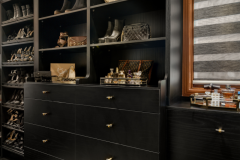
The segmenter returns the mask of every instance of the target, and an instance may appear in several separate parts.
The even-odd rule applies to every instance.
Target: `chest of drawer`
[[[25,99],[25,122],[26,122],[43,126],[61,130],[70,132],[75,133],[75,107],[73,104],[59,103],[46,101],[30,99]]]
[[[26,98],[30,98],[37,99],[54,101],[70,103],[74,103],[75,101],[75,88],[74,86],[52,85],[34,84],[27,84],[27,82],[24,86],[25,92],[24,97]]]
[[[157,153],[149,152],[142,150],[140,150],[123,146],[110,143],[91,139],[79,136],[77,136],[76,141],[76,159],[79,160],[94,160],[98,159],[105,160],[110,159],[115,160],[113,159],[120,160],[159,160],[159,154]]]
[[[137,111],[150,112],[155,113],[159,113],[159,90],[136,89],[118,88],[110,88],[90,87],[77,87],[76,90],[76,104],[90,105],[94,106],[109,107],[113,108],[130,110]]]
[[[66,160],[74,160],[75,158],[75,135],[64,132],[53,130],[46,128],[33,125],[25,123],[25,142],[24,140],[25,146],[44,153]]]
[[[238,114],[229,114],[218,112],[205,111],[183,110],[178,109],[174,110],[172,109],[168,111],[169,145],[169,149],[171,156],[170,160],[176,160],[191,159],[202,160],[202,155],[204,155],[204,159],[208,160],[217,159],[221,160],[230,159],[235,160],[240,159],[240,156],[238,151],[240,148],[240,131],[239,122],[240,118]],[[221,127],[224,132],[218,132]]]
[[[137,112],[119,110],[115,109],[108,109],[96,107],[92,107],[80,105],[76,105],[76,130],[77,134],[88,136],[104,140],[122,144],[134,147],[157,152],[159,151],[159,114],[153,114]]]

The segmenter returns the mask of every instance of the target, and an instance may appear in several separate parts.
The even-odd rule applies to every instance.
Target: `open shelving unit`
[[[1,58],[0,64],[1,66],[1,96],[2,100],[1,113],[1,130],[2,134],[1,143],[1,156],[6,158],[13,159],[20,159],[18,160],[24,159],[24,152],[10,146],[4,145],[3,141],[4,142],[8,133],[12,130],[14,130],[24,135],[24,131],[15,127],[5,124],[8,120],[10,118],[7,114],[7,110],[12,109],[16,110],[19,112],[24,113],[24,108],[14,105],[9,105],[5,104],[11,97],[15,89],[16,90],[23,90],[25,85],[19,84],[10,85],[6,82],[12,78],[8,76],[12,70],[23,68],[29,72],[34,70],[34,63],[30,64],[31,63],[6,63],[11,57],[12,51],[21,48],[29,47],[30,46],[34,46],[34,38],[26,38],[7,42],[7,37],[15,31],[17,34],[19,29],[27,25],[32,24],[33,26],[34,20],[34,14],[29,16],[19,18],[13,21],[7,21],[6,11],[10,9],[13,10],[13,4],[19,2],[23,5],[30,4],[33,10],[34,0],[6,0],[1,2],[0,15],[1,13],[0,20],[1,27],[0,32],[1,37],[0,41],[1,49],[0,48]]]

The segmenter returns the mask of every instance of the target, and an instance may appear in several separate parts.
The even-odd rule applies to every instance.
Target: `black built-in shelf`
[[[6,124],[1,125],[5,128],[12,130],[18,131],[24,133],[24,131],[20,129],[14,127]]]

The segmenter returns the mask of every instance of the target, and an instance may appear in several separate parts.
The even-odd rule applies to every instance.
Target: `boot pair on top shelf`
[[[121,20],[115,19],[115,25],[113,29],[113,25],[111,21],[108,22],[108,28],[104,37],[98,39],[99,41],[99,43],[105,43],[116,42],[120,39],[121,35],[124,25],[124,20]]]
[[[6,11],[7,17],[7,21],[4,21],[3,24],[6,23],[11,23],[11,22],[26,18],[32,16],[33,16],[33,14],[31,6],[29,4],[25,5],[22,5],[22,7],[19,3],[15,3],[14,5],[13,3],[13,12],[12,10],[8,10]]]
[[[62,6],[61,10],[55,10],[54,12],[55,16],[57,14],[64,13],[65,11],[65,13],[73,11],[78,9],[85,8],[86,6],[86,0],[76,0],[74,6],[71,8],[70,9],[71,3],[69,0],[64,0],[63,7]]]

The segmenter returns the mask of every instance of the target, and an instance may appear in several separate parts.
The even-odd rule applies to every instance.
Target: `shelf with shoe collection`
[[[1,121],[2,125],[1,129],[2,133],[2,138],[1,142],[2,146],[1,153],[2,151],[2,156],[11,159],[24,159],[24,148],[23,143],[24,131],[23,127],[24,121],[24,83],[28,81],[33,81],[34,61],[34,7],[34,0],[9,0],[7,1],[2,1],[0,13],[1,13],[1,19],[0,23],[2,28],[0,32],[2,37],[0,41],[1,47],[1,69],[2,67],[1,76],[2,106],[2,110],[1,114],[2,116]]]

